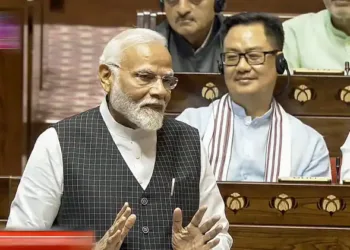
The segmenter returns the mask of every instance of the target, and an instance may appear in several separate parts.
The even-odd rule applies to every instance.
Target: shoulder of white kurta
[[[209,106],[196,108],[188,108],[183,111],[176,119],[176,120],[181,121],[195,128],[199,131],[201,138],[203,137],[209,121],[212,117],[213,111],[219,100],[217,100],[210,104]]]
[[[304,123],[301,120],[289,114],[288,115],[290,122],[290,126],[292,138],[299,141],[308,142],[305,146],[313,146],[320,141],[324,141],[323,137],[320,133],[310,126]]]
[[[344,143],[341,147],[341,150],[350,150],[350,133],[349,133]]]
[[[328,10],[323,10],[316,13],[308,13],[300,15],[299,15],[284,22],[283,23],[284,28],[287,28],[295,30],[304,30],[310,24],[314,27],[318,25],[323,25],[323,21],[325,17],[328,13]]]

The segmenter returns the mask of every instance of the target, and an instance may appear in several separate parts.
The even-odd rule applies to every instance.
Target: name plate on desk
[[[336,75],[343,76],[344,74],[344,70],[328,69],[312,69],[300,68],[296,68],[298,69],[294,69],[293,72],[294,75]]]
[[[331,183],[331,179],[327,177],[282,177],[278,179],[278,182],[283,183],[293,183],[316,184],[326,184]]]

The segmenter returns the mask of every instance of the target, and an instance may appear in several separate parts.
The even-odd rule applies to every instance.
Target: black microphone
[[[348,77],[350,73],[350,65],[349,61],[346,61],[345,64],[345,72]]]
[[[341,165],[340,161],[340,157],[336,157],[336,183],[340,183],[340,166],[341,168],[340,164]]]

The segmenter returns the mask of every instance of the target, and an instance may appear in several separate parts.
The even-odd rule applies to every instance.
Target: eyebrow
[[[137,73],[142,73],[155,74],[155,72],[150,69],[141,69],[134,71]]]
[[[136,73],[152,74],[156,75],[156,74],[153,70],[145,68],[146,69],[141,69],[136,71]],[[173,71],[169,71],[163,74],[165,76],[174,76],[174,72]]]

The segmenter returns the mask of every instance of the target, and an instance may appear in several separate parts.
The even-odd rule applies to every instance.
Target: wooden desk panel
[[[0,175],[20,175],[22,171],[21,165],[22,153],[25,151],[26,131],[23,125],[24,102],[23,83],[23,52],[22,48],[23,44],[22,40],[23,26],[25,15],[24,10],[18,6],[19,2],[14,0],[12,8],[9,5],[9,1],[1,2],[0,0],[0,15],[8,14],[11,18],[9,22],[13,25],[18,27],[19,31],[18,34],[14,34],[13,43],[14,45],[9,49],[4,49],[0,48]],[[16,40],[16,35],[18,35],[18,40]],[[3,9],[2,6],[8,7]]]
[[[317,226],[350,226],[350,186],[342,185],[333,185],[329,184],[319,185],[264,183],[249,183],[239,182],[235,183],[223,182],[218,182],[219,188],[226,205],[226,214],[230,224],[263,225]]]
[[[15,196],[20,179],[20,177],[4,176],[0,176],[0,198],[1,196],[0,203],[0,227],[1,229],[1,224],[6,223],[6,222],[8,218],[10,206]]]
[[[294,227],[264,226],[262,226],[230,225],[229,232],[234,240],[234,245],[231,249],[238,250],[313,250],[350,250],[350,228],[316,228]]]
[[[271,249],[278,250],[303,250],[350,249],[350,186],[323,184],[292,184],[270,183],[249,183],[239,182],[235,183],[219,182],[218,185],[226,206],[226,215],[230,224],[229,232],[234,240],[234,245],[233,249],[267,250]]]
[[[334,157],[342,156],[340,148],[344,143],[350,131],[350,117],[323,117],[301,116],[297,116],[301,121],[310,126],[316,129],[319,133],[323,135],[327,145],[330,155]]]

